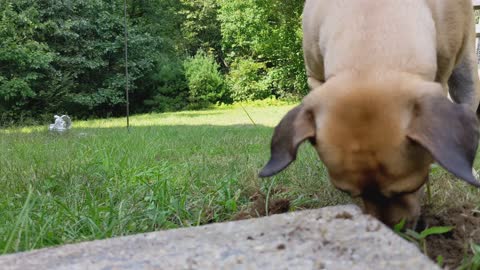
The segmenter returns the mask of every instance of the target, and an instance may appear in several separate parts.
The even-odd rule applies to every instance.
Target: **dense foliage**
[[[301,47],[301,33],[300,20],[303,0],[127,0],[129,38],[129,79],[131,109],[134,113],[152,111],[168,111],[200,106],[220,102],[226,103],[238,100],[262,99],[273,95],[280,98],[304,95],[306,88]],[[52,114],[67,113],[80,118],[122,115],[125,110],[125,101],[123,0],[0,0],[0,125],[6,125],[29,119],[51,118]]]

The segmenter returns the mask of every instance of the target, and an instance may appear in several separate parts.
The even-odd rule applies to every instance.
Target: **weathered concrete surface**
[[[349,269],[389,270],[400,269],[439,269],[434,263],[420,253],[414,245],[403,240],[376,220],[364,214],[355,206],[338,206],[314,210],[302,211],[262,218],[199,227],[158,232],[84,243],[4,256],[0,257],[0,269],[173,269]]]

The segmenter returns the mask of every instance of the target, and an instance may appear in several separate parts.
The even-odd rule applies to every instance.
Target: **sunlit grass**
[[[160,125],[240,125],[247,124],[271,126],[276,125],[285,112],[300,102],[278,100],[273,97],[263,100],[239,102],[234,104],[226,105],[222,104],[218,105],[213,105],[210,109],[163,113],[154,113],[134,115],[130,117],[130,125],[134,127],[142,127]],[[126,117],[76,121],[73,116],[75,128],[109,128],[126,127]],[[12,134],[38,132],[47,130],[49,122],[42,125],[15,127],[0,129],[0,134]],[[265,110],[264,107],[269,107],[269,110]],[[55,122],[52,115],[52,123]]]
[[[63,134],[47,132],[47,126],[22,128],[4,130],[0,136],[0,183],[3,193],[0,197],[0,252],[12,252],[59,244],[183,226],[190,226],[228,220],[250,204],[249,197],[257,191],[265,189],[273,180],[259,180],[256,175],[268,158],[272,128],[292,106],[280,106],[267,108],[246,107],[256,125],[254,125],[241,107],[189,112],[138,115],[131,118],[132,129],[127,133],[124,118],[74,122],[73,129]],[[285,192],[274,196],[287,197],[292,200],[292,209],[330,205],[346,199],[344,195],[336,192],[326,180],[324,171],[311,147],[306,146],[300,156],[300,160],[286,172],[274,178],[275,185],[285,187]]]

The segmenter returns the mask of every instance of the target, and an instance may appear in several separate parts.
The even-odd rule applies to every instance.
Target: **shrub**
[[[263,99],[271,96],[270,81],[267,76],[267,71],[265,63],[260,62],[256,62],[251,59],[239,59],[232,64],[230,72],[227,79],[227,85],[231,92],[231,96],[234,101],[239,101]]]
[[[214,103],[224,100],[226,96],[223,77],[219,71],[219,66],[214,60],[213,56],[202,51],[198,51],[194,57],[187,58],[184,62],[185,75],[187,80],[189,91],[189,102],[196,104],[205,104]]]
[[[143,100],[145,112],[152,111],[160,112],[180,110],[185,108],[187,106],[188,90],[187,82],[185,76],[185,72],[183,66],[183,62],[171,56],[163,56],[157,60],[158,64],[157,69],[151,76],[149,80],[156,83],[148,87],[144,87],[144,91],[135,93],[139,100]],[[153,90],[149,90],[150,87]]]

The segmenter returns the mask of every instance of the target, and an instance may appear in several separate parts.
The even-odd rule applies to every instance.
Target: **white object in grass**
[[[62,132],[67,130],[71,128],[72,124],[72,122],[69,116],[65,115],[60,116],[56,115],[54,115],[55,121],[55,123],[49,125],[49,130],[51,131],[55,131]]]

